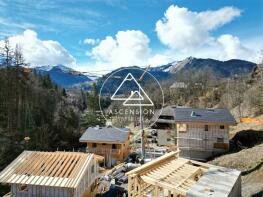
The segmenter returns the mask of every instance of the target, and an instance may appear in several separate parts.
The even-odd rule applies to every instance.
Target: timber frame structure
[[[96,181],[99,175],[99,166],[96,157],[92,154],[76,152],[50,152],[28,151],[24,151],[8,166],[0,173],[0,182],[6,184],[11,184],[11,194],[16,197],[29,196],[52,196],[75,197],[86,196],[87,189],[95,187]]]
[[[128,197],[138,197],[149,196],[153,197],[166,196],[171,197],[172,195],[178,197],[185,197],[187,192],[192,185],[198,181],[205,172],[209,169],[210,165],[177,157],[179,151],[169,153],[157,159],[143,165],[127,173],[128,177]]]

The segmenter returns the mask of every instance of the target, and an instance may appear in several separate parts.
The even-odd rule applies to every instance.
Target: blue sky
[[[111,70],[120,66],[137,65],[144,66],[148,64],[157,65],[183,59],[188,56],[217,58],[222,60],[237,58],[258,61],[260,49],[263,49],[263,2],[258,0],[170,0],[53,0],[0,0],[0,40],[10,36],[10,41],[13,45],[20,44],[26,59],[33,66],[62,63],[81,71],[94,70]]]

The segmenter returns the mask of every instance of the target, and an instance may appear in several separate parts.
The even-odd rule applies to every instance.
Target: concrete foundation
[[[179,155],[181,157],[188,159],[202,161],[206,161],[210,158],[221,154],[225,152],[225,151],[220,150],[216,151],[217,150],[213,151],[199,150],[193,150],[189,149],[191,150],[185,149],[181,149]]]

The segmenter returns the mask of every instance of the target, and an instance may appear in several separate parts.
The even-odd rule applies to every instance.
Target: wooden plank
[[[5,183],[12,175],[14,171],[14,169],[15,169],[24,161],[27,156],[31,154],[31,152],[29,151],[23,151],[18,157],[3,170],[0,174],[0,181],[3,183]]]
[[[37,154],[37,152],[31,152],[33,153],[29,155],[31,156],[26,157],[24,161],[23,160],[23,164],[22,162],[19,167],[15,169],[15,173],[18,174],[22,174],[29,166],[30,163],[31,165],[31,159],[32,161]]]
[[[41,172],[41,176],[35,181],[35,185],[36,184],[42,185],[49,186],[49,183],[53,181],[56,178],[52,177],[52,176],[54,168],[58,166],[59,160],[61,163],[61,160],[60,160],[64,155],[65,154],[55,152],[55,153],[50,154],[53,155],[49,158],[44,160],[44,158],[42,159],[46,162],[44,162],[45,165],[43,167],[48,170],[45,170],[42,174]],[[48,169],[46,168],[49,167]]]
[[[129,176],[128,176],[128,197],[132,197],[132,192],[133,178]]]
[[[27,180],[31,180],[34,176],[35,178],[35,173],[33,173],[34,167],[33,169],[32,164],[34,164],[38,162],[42,159],[42,155],[41,157],[42,153],[40,152],[35,152],[37,153],[33,159],[33,156],[30,155],[31,159],[31,163],[28,165],[28,169],[26,171],[27,177],[25,177],[20,181],[24,184],[27,184],[25,183],[29,181]],[[19,183],[19,181],[16,182]]]
[[[160,181],[157,180],[153,178],[151,178],[147,176],[142,176],[141,179],[142,177],[143,181],[149,184],[160,186],[165,188],[169,190],[170,188],[170,190],[174,190],[175,189],[174,185]]]
[[[66,153],[62,153],[62,156],[59,160],[59,161],[52,171],[49,176],[56,177],[57,177],[59,173],[60,173],[63,168],[63,161],[64,163],[66,159],[71,156],[70,154]]]
[[[77,162],[72,170],[71,175],[70,173],[69,178],[75,179],[78,173],[81,169],[83,166],[83,165],[87,159],[87,157],[82,155],[80,156],[80,160]]]
[[[42,168],[41,167],[44,163],[52,158],[53,158],[54,155],[52,153],[48,153],[50,154],[47,154],[46,160],[43,160],[43,158],[39,161],[36,167],[37,168],[35,168],[33,173],[37,174],[37,173],[41,175],[41,174],[43,174],[38,171]],[[29,179],[27,182],[27,184],[31,184],[34,185],[38,180],[41,176],[36,177],[38,176],[34,177],[29,183]]]
[[[54,186],[55,182],[58,182],[56,181],[60,178],[56,176],[57,174],[57,170],[58,172],[61,167],[62,169],[62,164],[64,161],[66,157],[67,159],[68,154],[66,153],[55,153],[58,154],[60,157],[59,162],[56,163],[56,167],[55,165],[49,175],[49,177],[53,177],[55,178],[51,178],[47,180],[48,181],[44,183],[50,186]]]
[[[159,190],[158,186],[155,186],[155,196],[158,197],[159,197]]]
[[[78,154],[77,156],[73,161],[69,167],[68,171],[66,173],[64,176],[68,178],[71,178],[69,176],[71,175],[72,171],[77,164],[81,158],[80,154],[79,156]]]
[[[40,174],[38,175],[47,176],[49,171],[51,170],[51,166],[57,161],[57,154],[53,153],[51,153],[51,157],[45,156],[43,155],[42,161],[42,165],[40,167],[38,172]]]
[[[68,171],[68,169],[76,158],[77,157],[79,156],[75,154],[71,156],[71,158],[70,156],[66,162],[65,160],[66,165],[63,167],[63,171],[61,172],[60,177],[63,177],[68,178],[65,176],[67,171]]]
[[[199,168],[197,168],[194,172],[190,172],[192,173],[187,177],[181,181],[179,182],[181,183],[179,183],[175,186],[176,188],[183,184],[184,182],[191,178],[195,176],[199,173],[202,173],[202,170]]]
[[[54,183],[51,184],[53,185],[60,186],[64,181],[67,177],[64,177],[62,174],[62,169],[64,172],[65,168],[65,165],[69,165],[72,163],[68,162],[72,160],[71,159],[75,157],[73,156],[75,155],[71,154],[68,153],[65,158],[64,157],[63,164],[64,166],[59,168],[57,172],[54,176],[55,177],[60,177],[65,179],[56,179],[58,180]],[[59,180],[60,180],[60,183],[56,182]]]
[[[46,173],[43,173],[43,176],[53,176],[55,173],[54,169],[55,170],[57,168],[58,164],[62,161],[61,160],[64,156],[64,154],[60,153],[53,153],[54,156],[51,163],[51,161],[48,161],[47,165],[45,165],[45,169],[46,168],[48,169],[44,172]]]
[[[28,156],[26,161],[25,162],[22,168],[21,168],[16,172],[14,173],[18,175],[17,176],[9,182],[12,183],[20,183],[27,177],[23,176],[23,175],[29,171],[30,167],[30,163],[31,163],[30,161],[35,159],[34,156],[35,158],[37,154],[38,153],[34,152]],[[28,166],[24,166],[25,164]]]
[[[71,171],[72,170],[69,175],[69,179],[65,185],[67,187],[72,187],[72,183],[74,180],[76,175],[76,171],[80,170],[79,169],[83,164],[86,159],[86,156],[80,155],[79,156],[79,157],[76,163],[75,161],[72,165]]]
[[[173,163],[170,164],[172,165],[162,167],[155,171],[150,173],[151,174],[155,173],[156,174],[161,174],[163,175],[159,178],[164,178],[168,176],[175,171],[176,171],[186,163],[188,161],[186,161],[183,163],[184,162],[180,163],[179,162],[175,164]]]
[[[178,151],[174,152],[171,152],[164,155],[158,158],[143,165],[133,170],[130,170],[132,171],[126,173],[126,175],[128,175],[140,173],[149,169],[150,168],[151,168],[157,165],[158,164],[160,165],[162,163],[168,160],[168,159],[172,159],[177,157]]]
[[[199,166],[197,167],[207,168],[207,169],[213,166],[213,165],[206,163],[204,163],[192,160],[189,160],[189,161],[191,164],[195,164]]]
[[[184,166],[187,161],[184,161],[184,163],[179,163],[179,162],[174,165],[172,169],[171,167],[169,170],[165,168],[162,168],[163,171],[155,171],[147,174],[147,176],[151,176],[153,179],[154,175],[156,179],[157,178],[158,180],[165,179],[170,176],[171,176],[175,173],[179,173],[179,170]],[[163,173],[164,172],[166,173]]]
[[[41,175],[45,172],[46,168],[45,164],[52,158],[53,154],[49,153],[40,153],[41,158],[40,156],[38,163],[37,161],[32,168],[32,172],[36,175],[40,176]]]
[[[36,157],[35,161],[32,161],[31,165],[31,169],[27,172],[30,174],[34,174],[32,175],[36,174],[37,171],[35,170],[39,169],[37,167],[39,163],[40,162],[41,162],[43,158],[42,159],[42,154],[38,152],[38,156]]]
[[[86,171],[89,170],[89,168],[88,170],[90,164],[92,163],[93,166],[92,160],[93,162],[94,156],[93,158],[93,154],[89,154],[87,157],[85,154],[86,159],[84,164],[81,167],[81,168],[78,173],[73,183],[72,184],[75,189],[79,183],[80,183],[81,179]],[[90,174],[90,178],[91,178],[90,180],[92,184],[94,180],[92,180],[92,178],[94,179],[94,177],[91,177],[94,176],[94,175],[91,176]]]

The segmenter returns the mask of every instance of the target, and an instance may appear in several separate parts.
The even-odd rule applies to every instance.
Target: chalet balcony
[[[121,153],[121,150],[120,149],[116,149],[102,148],[86,148],[86,152],[93,153],[101,155],[107,154],[111,154],[116,155]]]

